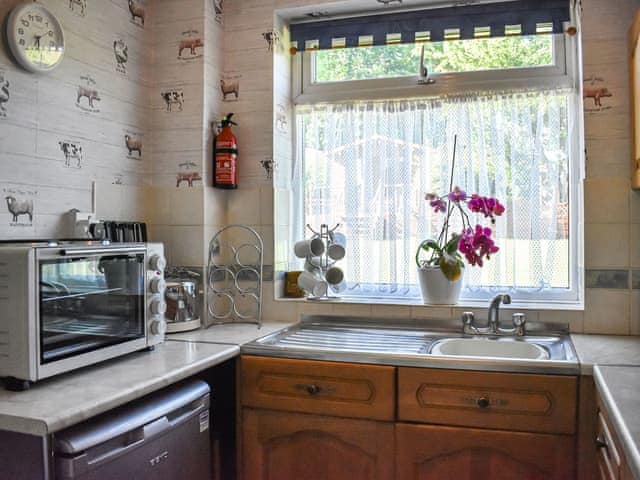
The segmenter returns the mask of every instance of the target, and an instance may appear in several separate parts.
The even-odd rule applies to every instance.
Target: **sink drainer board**
[[[423,334],[393,333],[387,330],[363,329],[342,327],[320,326],[308,326],[310,327],[295,331],[288,335],[278,339],[275,344],[282,347],[344,351],[354,351],[384,353],[403,353],[418,354],[427,352],[428,341]]]

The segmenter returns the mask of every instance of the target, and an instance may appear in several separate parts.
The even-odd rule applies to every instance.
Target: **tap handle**
[[[514,313],[512,316],[512,321],[518,336],[522,336],[525,334],[526,316],[524,313]]]
[[[475,317],[473,312],[468,311],[463,313],[461,318],[463,325],[463,334],[478,334],[479,332],[478,328],[475,325]]]

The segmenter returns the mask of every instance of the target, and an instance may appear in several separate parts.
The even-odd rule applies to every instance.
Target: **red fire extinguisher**
[[[233,113],[228,113],[222,120],[220,124],[222,130],[214,137],[213,160],[213,183],[214,187],[225,189],[236,189],[238,186],[237,157],[238,153],[237,139],[231,129],[231,125],[238,125],[231,120]]]

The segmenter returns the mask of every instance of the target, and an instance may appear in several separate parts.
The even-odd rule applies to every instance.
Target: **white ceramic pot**
[[[439,267],[425,267],[418,269],[418,277],[423,300],[425,304],[438,305],[453,305],[457,304],[461,291],[463,274],[457,281],[451,281],[444,276]]]

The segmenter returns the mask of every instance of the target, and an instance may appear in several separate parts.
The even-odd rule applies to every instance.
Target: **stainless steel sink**
[[[549,359],[550,355],[548,351],[543,347],[534,343],[520,340],[501,338],[488,338],[480,337],[478,338],[452,338],[436,341],[432,346],[429,353],[434,355],[447,356],[481,357],[496,358],[524,359],[545,360]]]
[[[539,373],[574,374],[579,373],[579,366],[566,326],[556,325],[528,324],[531,334],[524,337],[492,336],[481,335],[473,336],[461,334],[460,323],[455,321],[407,321],[321,316],[308,316],[296,325],[261,338],[241,347],[243,354],[392,365],[477,370],[510,371]]]

